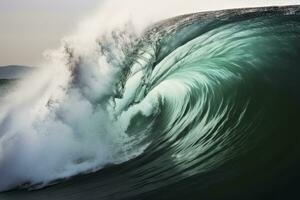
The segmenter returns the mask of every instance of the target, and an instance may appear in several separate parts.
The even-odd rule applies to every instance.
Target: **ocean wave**
[[[292,163],[298,161],[299,151],[298,117],[299,109],[300,20],[299,6],[286,7],[260,8],[221,11],[184,15],[159,22],[147,28],[141,35],[131,23],[97,37],[82,41],[75,37],[67,38],[60,49],[49,53],[49,61],[46,66],[20,82],[17,89],[1,98],[0,119],[0,190],[6,190],[14,187],[39,188],[76,175],[96,171],[109,165],[126,165],[124,172],[113,171],[119,176],[111,175],[111,182],[124,183],[118,192],[129,191],[128,197],[161,190],[169,186],[191,179],[186,185],[178,186],[178,191],[191,191],[196,184],[201,188],[229,181],[241,183],[242,187],[275,176]],[[241,179],[248,179],[247,183],[242,183]],[[247,174],[254,174],[252,180]],[[104,178],[102,182],[110,182]]]

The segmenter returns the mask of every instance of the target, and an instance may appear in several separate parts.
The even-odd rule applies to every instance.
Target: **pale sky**
[[[45,49],[56,48],[60,43],[61,38],[75,29],[79,20],[83,17],[91,12],[95,12],[102,0],[0,0],[0,65],[17,64],[30,65],[34,65],[42,59],[42,54]]]
[[[99,8],[105,0],[0,0],[0,65],[18,64],[23,65],[37,65],[42,59],[43,50],[57,48],[62,37],[71,33],[75,30],[79,21],[86,16],[88,16]],[[250,1],[252,6],[259,5],[271,5],[294,4],[300,4],[300,0],[232,0],[232,7],[243,5],[248,6]],[[205,7],[205,2],[210,2],[213,0],[198,0],[203,2],[199,11]],[[221,0],[217,0],[218,4],[223,4]],[[226,5],[228,4],[229,0],[226,0]],[[122,0],[124,4],[127,0]]]

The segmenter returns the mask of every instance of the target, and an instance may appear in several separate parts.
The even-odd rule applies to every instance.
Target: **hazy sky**
[[[42,59],[42,54],[45,49],[54,48],[59,45],[60,39],[65,35],[75,29],[78,22],[82,17],[93,11],[98,7],[102,0],[0,0],[0,65],[15,64],[33,65]]]
[[[42,54],[45,49],[54,48],[58,46],[61,38],[74,30],[78,22],[84,16],[86,16],[95,11],[99,7],[104,0],[0,0],[0,65],[16,64],[31,65],[36,65],[42,58]],[[293,4],[297,3],[300,4],[300,0],[256,0],[252,1],[244,0],[232,0],[232,5],[244,3],[247,4],[257,2],[260,6],[263,2],[264,5],[286,4]],[[222,0],[219,1],[215,1],[219,4],[222,4]],[[206,2],[211,2],[211,0],[207,0]],[[203,3],[203,7],[205,7],[205,3]],[[228,0],[225,1],[228,5]]]

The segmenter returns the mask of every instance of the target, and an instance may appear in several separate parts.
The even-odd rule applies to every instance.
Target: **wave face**
[[[113,165],[97,173],[76,178],[72,182],[59,185],[60,189],[69,187],[78,189],[80,184],[97,189],[99,197],[106,199],[114,197],[118,199],[146,199],[158,195],[162,198],[171,198],[187,196],[194,198],[201,196],[215,197],[246,191],[260,191],[261,187],[272,188],[277,186],[280,174],[287,178],[298,162],[300,153],[299,143],[300,61],[300,10],[298,6],[279,8],[262,8],[220,11],[186,15],[173,18],[160,22],[150,27],[141,35],[135,34],[130,25],[96,41],[92,50],[83,51],[68,40],[53,60],[52,67],[41,70],[29,80],[35,79],[37,84],[32,86],[32,81],[26,86],[28,79],[22,82],[22,90],[30,88],[24,97],[20,95],[20,90],[2,98],[0,133],[0,189],[5,190],[18,186],[38,188],[81,173],[93,172],[108,165]],[[55,186],[36,193],[42,195],[49,193],[54,197]],[[76,199],[73,194],[69,199]]]

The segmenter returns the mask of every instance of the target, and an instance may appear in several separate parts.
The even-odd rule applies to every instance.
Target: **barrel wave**
[[[19,92],[1,99],[9,109],[1,109],[0,134],[0,175],[5,178],[0,180],[0,189],[6,190],[18,187],[26,190],[9,192],[1,194],[8,199],[25,198],[38,199],[47,195],[52,198],[60,199],[62,194],[69,199],[79,199],[81,195],[76,195],[71,191],[95,192],[97,199],[181,199],[185,197],[192,199],[206,198],[213,199],[221,199],[231,197],[260,197],[263,190],[269,191],[287,186],[291,177],[299,175],[298,168],[300,152],[299,118],[300,106],[300,6],[285,7],[257,8],[219,11],[184,15],[165,20],[150,26],[140,35],[134,33],[129,23],[121,30],[114,31],[108,36],[93,41],[94,47],[91,51],[80,52],[71,40],[67,40],[61,50],[63,56],[54,56],[59,62],[54,69],[55,73],[29,97],[31,112],[37,112],[29,122],[21,123],[24,113],[20,114],[19,109],[25,110],[26,116],[28,112],[21,103],[7,104],[8,100]],[[59,155],[59,158],[51,156],[46,159],[47,166],[32,167],[33,163],[41,162],[50,154]],[[27,192],[26,188],[35,189],[56,183],[63,182],[34,192]],[[32,141],[25,138],[30,136],[36,142],[32,150]],[[23,175],[30,168],[37,170]],[[24,150],[30,159],[24,158]],[[16,144],[21,146],[16,152]],[[26,167],[20,171],[19,165]],[[71,180],[63,180],[74,176]],[[43,152],[37,155],[36,151]]]

